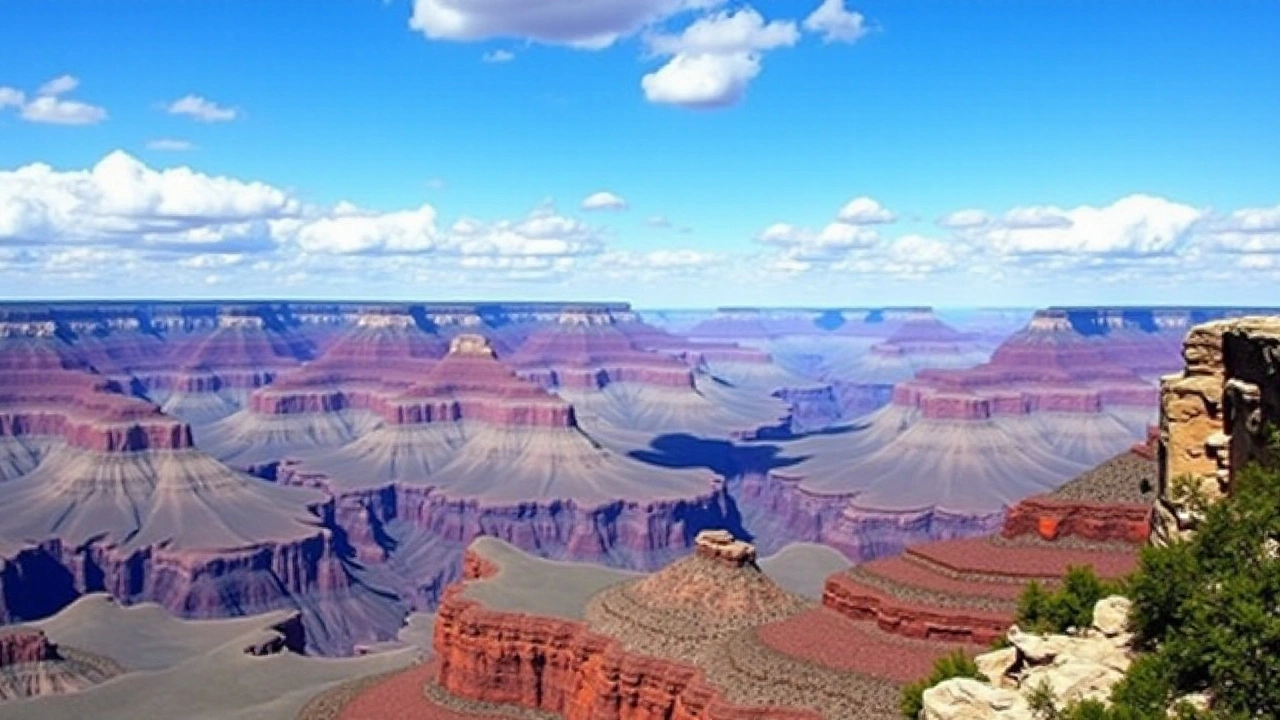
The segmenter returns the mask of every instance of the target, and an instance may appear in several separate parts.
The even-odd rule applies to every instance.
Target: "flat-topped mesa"
[[[868,350],[872,355],[886,357],[897,357],[911,355],[947,355],[973,353],[979,350],[976,336],[969,333],[963,333],[931,316],[925,319],[906,321],[883,342],[874,345]]]
[[[382,309],[368,309],[361,312],[357,318],[356,325],[361,328],[382,328],[406,330],[416,326],[416,321],[406,309],[394,308],[386,308]]]
[[[110,423],[99,421],[85,422],[69,421],[62,434],[70,446],[99,453],[117,453],[188,449],[194,446],[190,425],[167,418],[158,418],[150,421],[120,422]]]
[[[261,315],[254,313],[245,313],[234,311],[220,312],[217,318],[217,329],[251,329],[258,330],[265,329],[267,325],[266,321]]]
[[[568,428],[576,425],[572,406],[533,383],[519,377],[499,360],[496,352],[486,337],[474,334],[461,334],[451,341],[449,354],[433,366],[422,380],[399,395],[374,398],[372,409],[388,423],[394,425],[409,425],[442,422],[474,421],[494,425]]]
[[[55,336],[57,329],[57,323],[51,320],[15,321],[0,321],[0,338],[51,338]]]
[[[612,313],[607,310],[599,309],[581,309],[567,308],[559,314],[557,321],[558,325],[579,326],[590,326],[613,325],[617,322]]]
[[[426,312],[427,319],[440,328],[475,328],[485,324],[484,319],[473,310],[430,310]]]
[[[520,374],[546,387],[559,387],[576,389],[601,389],[612,383],[631,382],[680,389],[695,388],[693,373],[683,362],[669,356],[637,349],[628,337],[611,324],[566,325],[535,330],[508,359],[510,363]]]
[[[1268,454],[1270,436],[1280,421],[1280,317],[1246,317],[1197,325],[1186,335],[1183,352],[1184,368],[1181,373],[1164,377],[1161,382],[1159,475],[1151,538],[1158,545],[1192,534],[1200,520],[1194,508],[1194,490],[1212,502],[1230,493],[1236,470]],[[1188,488],[1179,480],[1190,480]]]
[[[497,354],[489,340],[483,336],[474,334],[462,334],[450,340],[449,355],[454,356],[465,356],[497,359]]]
[[[739,566],[756,563],[756,548],[752,544],[735,539],[732,533],[726,530],[703,530],[695,537],[695,551],[699,556]]]

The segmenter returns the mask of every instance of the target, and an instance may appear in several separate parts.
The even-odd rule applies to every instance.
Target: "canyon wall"
[[[1230,492],[1233,469],[1266,455],[1270,435],[1280,417],[1280,317],[1251,317],[1206,323],[1190,329],[1183,348],[1184,371],[1162,378],[1158,494],[1153,514],[1152,541],[1161,545],[1186,536],[1199,522],[1191,499],[1196,491],[1212,502]]]

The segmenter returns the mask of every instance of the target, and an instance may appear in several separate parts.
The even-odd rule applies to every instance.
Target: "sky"
[[[1276,0],[756,0],[64,0],[0,0],[0,298],[330,298],[408,300],[621,300],[640,307],[920,305],[1277,304],[1280,296],[1280,6]]]

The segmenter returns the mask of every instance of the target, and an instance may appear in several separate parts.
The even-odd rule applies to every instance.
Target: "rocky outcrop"
[[[489,703],[498,703],[554,713],[566,720],[637,720],[660,717],[676,720],[819,720],[816,714],[798,709],[738,706],[727,701],[696,666],[628,651],[619,640],[592,629],[585,621],[495,611],[466,596],[466,584],[450,587],[437,615],[433,647],[438,661],[434,684],[456,697]],[[704,561],[738,568],[755,554],[750,546],[718,533],[699,536],[697,556]],[[468,579],[490,577],[501,570],[492,562],[469,551],[466,566]],[[718,599],[701,592],[696,599],[713,607]]]
[[[1162,379],[1161,435],[1159,483],[1153,518],[1153,542],[1166,543],[1192,533],[1198,521],[1192,498],[1197,493],[1210,502],[1230,492],[1232,470],[1268,452],[1269,434],[1280,420],[1280,384],[1275,379],[1280,363],[1280,317],[1253,317],[1212,322],[1195,327],[1187,335],[1183,352],[1185,367],[1182,373]]]
[[[1094,609],[1092,626],[1077,635],[1038,635],[1026,633],[1015,626],[1006,634],[1010,646],[978,656],[975,660],[986,681],[953,678],[924,691],[922,720],[968,720],[972,718],[989,718],[993,720],[1031,720],[1033,716],[1027,696],[1037,688],[1048,687],[1058,708],[1082,700],[1109,701],[1112,687],[1122,679],[1134,656],[1130,646],[1132,636],[1126,630],[1130,601],[1118,595],[1098,601]]]
[[[43,631],[36,628],[16,626],[0,629],[0,668],[25,663],[32,663],[50,660],[57,658],[56,648],[48,639]]]

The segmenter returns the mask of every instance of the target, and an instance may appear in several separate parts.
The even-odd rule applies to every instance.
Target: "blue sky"
[[[621,17],[613,0],[433,0],[276,0],[0,0],[0,296],[270,295],[411,298],[625,299],[641,305],[933,303],[976,304],[1280,302],[1280,2],[926,1],[633,0]],[[598,192],[607,202],[616,209],[585,210],[583,200]],[[186,165],[196,180],[163,171]]]

